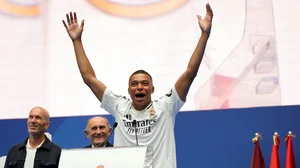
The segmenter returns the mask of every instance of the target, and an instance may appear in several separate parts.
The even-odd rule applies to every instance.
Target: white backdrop
[[[209,109],[299,104],[300,82],[296,77],[300,69],[298,65],[300,61],[298,47],[300,43],[300,28],[297,18],[299,14],[300,4],[295,0],[282,1],[278,0],[259,0],[243,1],[239,0],[215,1],[189,0],[185,2],[181,0],[171,0],[167,2],[178,2],[177,7],[163,14],[153,17],[123,17],[116,14],[124,8],[124,15],[128,6],[120,6],[113,3],[121,3],[131,6],[126,0],[110,1],[103,0],[98,2],[110,3],[120,7],[115,14],[104,12],[86,0],[76,0],[68,1],[53,0],[49,1],[32,1],[38,5],[40,10],[29,9],[22,13],[15,13],[15,8],[7,8],[7,4],[13,1],[0,1],[1,36],[0,43],[2,47],[2,52],[0,56],[0,86],[1,113],[0,118],[20,118],[27,117],[29,111],[33,106],[40,105],[46,107],[50,112],[52,116],[64,116],[106,114],[100,107],[100,103],[82,80],[77,67],[72,44],[61,22],[65,17],[66,12],[73,11],[77,12],[79,20],[85,19],[85,29],[83,35],[83,40],[86,52],[94,68],[98,78],[109,87],[120,94],[127,96],[128,78],[136,69],[144,69],[152,75],[155,87],[154,99],[169,91],[186,67],[190,57],[201,34],[197,21],[196,14],[205,15],[205,4],[209,1],[214,12],[213,27],[203,62],[188,95],[187,102],[181,111]],[[261,75],[253,72],[255,62],[251,62],[259,51],[263,51],[264,46],[269,47],[266,55],[272,55],[271,59],[275,65],[268,74]],[[233,81],[237,82],[217,99],[211,90],[215,87],[220,89],[223,83],[229,83]],[[155,1],[134,1],[138,4],[147,3],[146,7],[168,1],[159,0]],[[257,85],[262,79],[266,79],[264,90],[257,94]],[[132,16],[149,15],[153,14],[142,10],[136,13],[132,11]],[[216,80],[215,74],[225,77],[215,85],[210,84],[211,80]],[[159,12],[161,8],[154,7],[152,11]],[[262,65],[269,65],[267,61]],[[273,92],[268,95],[264,92]]]

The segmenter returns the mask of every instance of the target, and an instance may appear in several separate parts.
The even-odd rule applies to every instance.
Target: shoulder
[[[17,150],[23,147],[25,147],[25,145],[23,141],[22,143],[16,144],[11,147],[10,150],[11,151]]]
[[[91,145],[86,145],[88,146],[84,146],[84,148],[91,148]]]
[[[58,151],[60,152],[62,148],[54,143],[53,142],[49,142],[51,143],[49,144],[51,148],[51,150]]]
[[[16,144],[15,144],[9,149],[13,150],[23,148],[21,147],[26,147],[27,142],[28,138],[26,138],[23,142]]]
[[[114,145],[109,142],[107,142],[106,146],[109,147],[114,147],[112,146]]]
[[[175,88],[172,88],[171,90],[166,93],[158,99],[154,100],[154,102],[159,103],[163,102],[168,103],[174,102],[177,101],[181,101],[179,97]]]
[[[171,90],[158,99],[156,100],[154,100],[154,106],[157,108],[161,108],[162,110],[166,110],[170,112],[172,112],[172,114],[177,114],[177,113],[181,108],[184,104],[185,102],[182,101],[178,95],[176,90],[174,86]]]
[[[102,103],[106,104],[109,103],[115,103],[120,102],[124,103],[129,102],[132,100],[123,95],[119,94],[115,92],[114,92],[108,88],[106,88],[105,93],[104,91]]]
[[[127,98],[123,95],[117,93],[108,88],[107,87],[105,91],[104,92],[105,97],[106,96],[110,96],[114,97],[121,98],[128,100],[128,98]]]
[[[22,153],[23,150],[24,152],[25,147],[26,147],[24,143],[23,141],[23,143],[15,144],[9,148],[7,155],[7,158],[9,158],[9,157],[18,155]]]

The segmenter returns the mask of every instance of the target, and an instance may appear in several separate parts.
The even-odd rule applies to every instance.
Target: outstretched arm
[[[102,82],[97,79],[94,71],[85,53],[81,38],[84,26],[84,21],[83,19],[79,27],[76,13],[69,12],[71,13],[67,14],[66,13],[67,23],[63,20],[63,23],[73,43],[74,48],[78,67],[79,67],[80,72],[85,84],[87,84],[94,94],[99,100],[100,101],[102,101],[103,94],[106,88],[106,87]]]
[[[211,8],[209,4],[206,4],[206,15],[204,19],[202,19],[200,15],[197,15],[198,21],[198,23],[202,31],[202,32],[201,36],[193,53],[188,64],[186,71],[180,76],[175,85],[176,90],[178,94],[182,101],[185,101],[190,87],[193,81],[196,76],[201,62],[204,54],[205,49],[210,33],[212,23],[213,13]]]

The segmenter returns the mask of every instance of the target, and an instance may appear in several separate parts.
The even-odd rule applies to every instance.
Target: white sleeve
[[[115,116],[118,111],[118,106],[121,105],[125,105],[129,103],[131,101],[124,96],[116,94],[112,91],[110,89],[106,88],[106,90],[104,92],[102,100],[101,105],[100,107],[104,109],[112,115]]]
[[[178,94],[175,88],[172,88],[171,91],[164,95],[159,99],[158,98],[157,103],[170,113],[170,114],[175,115],[177,114],[184,104],[185,102],[182,101],[178,95]]]

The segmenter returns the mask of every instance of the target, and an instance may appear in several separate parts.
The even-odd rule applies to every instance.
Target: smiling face
[[[30,111],[29,116],[27,121],[28,131],[30,135],[35,136],[42,136],[48,128],[50,124],[49,117],[49,113],[44,109],[40,107],[35,107]]]
[[[109,137],[110,134],[112,130],[111,125],[110,127],[109,123],[106,118],[100,117],[92,117],[88,122],[86,128],[84,132],[86,135],[90,140],[92,145],[96,147],[97,146],[101,144],[105,145],[104,144],[103,142],[106,141],[107,137]]]
[[[140,72],[132,74],[129,80],[129,85],[128,92],[133,102],[133,105],[136,110],[142,110],[146,108],[151,102],[151,95],[154,91],[154,86],[153,86],[151,77],[147,72],[143,71]]]

